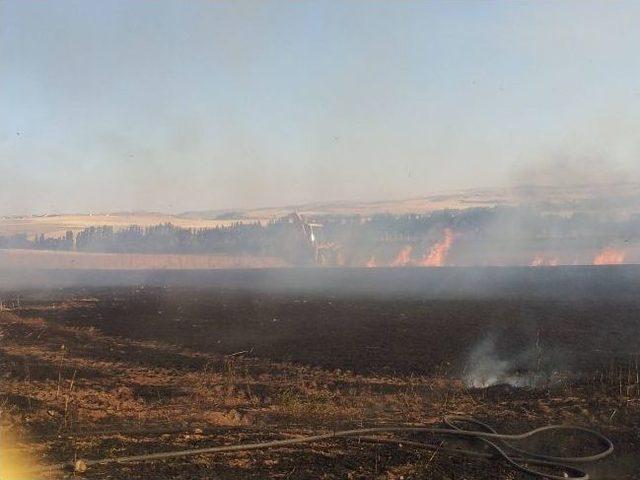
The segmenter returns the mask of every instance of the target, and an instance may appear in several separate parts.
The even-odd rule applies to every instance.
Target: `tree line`
[[[447,228],[459,232],[470,232],[474,237],[519,239],[597,237],[628,240],[640,236],[640,215],[621,220],[580,213],[566,216],[542,214],[526,208],[498,207],[460,210],[446,210],[423,214],[408,214],[404,215],[382,214],[364,217],[357,215],[326,215],[305,220],[323,225],[313,230],[315,243],[328,243],[350,248],[388,242],[414,242]],[[24,234],[0,237],[0,249],[28,249],[118,253],[163,253],[249,255],[267,255],[288,258],[306,258],[312,256],[309,237],[299,222],[290,216],[266,223],[238,223],[210,228],[183,228],[170,224],[143,227],[135,225],[116,230],[111,226],[88,227],[75,234],[70,231],[59,237],[47,237],[41,234],[31,238]]]

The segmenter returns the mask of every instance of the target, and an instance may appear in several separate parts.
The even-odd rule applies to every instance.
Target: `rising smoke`
[[[534,336],[530,337],[530,343],[522,348],[516,353],[504,353],[498,348],[496,334],[492,332],[483,337],[470,351],[463,374],[463,380],[468,387],[475,388],[484,388],[504,384],[514,387],[538,387],[547,386],[559,379],[559,373],[555,367],[545,363],[544,355],[540,341],[539,332]]]

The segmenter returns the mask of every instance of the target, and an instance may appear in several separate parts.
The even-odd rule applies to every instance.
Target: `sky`
[[[0,0],[0,215],[143,210],[170,212],[286,205],[335,200],[375,200],[414,197],[455,189],[501,187],[512,183],[598,181],[638,178],[640,130],[640,1],[386,1],[166,1],[58,1]]]

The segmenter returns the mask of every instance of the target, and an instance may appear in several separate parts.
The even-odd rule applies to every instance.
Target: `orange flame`
[[[395,259],[391,262],[390,266],[395,267],[399,267],[406,266],[410,263],[411,259],[411,254],[414,247],[408,245],[403,247],[398,254]]]
[[[375,257],[373,256],[371,256],[367,262],[365,264],[366,267],[369,268],[373,268],[377,267],[377,263]]]
[[[593,265],[612,265],[623,264],[625,259],[625,253],[621,251],[610,248],[606,248],[595,256],[593,261]]]
[[[428,254],[423,257],[418,263],[418,265],[428,267],[441,267],[445,265],[447,255],[454,241],[454,233],[449,229],[444,229],[444,238],[439,242],[432,246]]]

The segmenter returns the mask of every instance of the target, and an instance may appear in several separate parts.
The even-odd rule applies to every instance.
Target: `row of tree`
[[[357,216],[325,216],[308,220],[322,224],[322,228],[314,228],[313,242],[298,217],[293,215],[267,223],[242,223],[203,229],[187,229],[168,224],[147,227],[133,226],[117,230],[110,226],[88,227],[75,235],[70,231],[63,236],[56,238],[39,235],[32,239],[22,235],[0,237],[0,248],[11,248],[53,250],[74,250],[84,252],[134,253],[167,253],[247,255],[267,255],[299,260],[312,259],[314,246],[321,244],[337,245],[344,249],[354,249],[382,243],[416,242],[432,236],[437,237],[445,229],[470,233],[475,237],[487,239],[496,238],[518,241],[522,239],[604,238],[627,241],[640,235],[640,216],[623,219],[610,219],[582,214],[565,216],[540,214],[534,211],[520,208],[478,208],[463,210],[440,211],[427,214]]]
[[[48,250],[74,250],[74,235],[72,231],[67,231],[63,237],[47,237],[43,234],[36,235],[33,239],[29,238],[26,233],[16,234],[8,236],[0,236],[0,249],[25,249]]]

